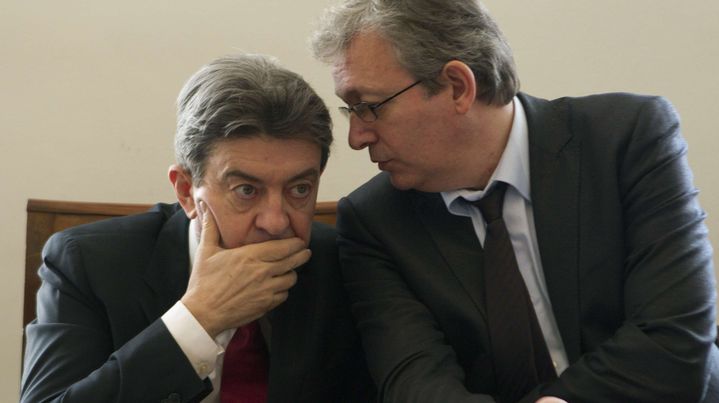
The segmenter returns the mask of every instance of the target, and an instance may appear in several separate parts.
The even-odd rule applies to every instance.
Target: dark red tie
[[[257,320],[237,329],[233,337],[225,350],[220,391],[220,403],[265,403],[267,399],[268,373],[269,368],[267,350]]]
[[[515,403],[540,383],[556,380],[556,373],[527,290],[519,269],[502,213],[506,184],[498,181],[492,190],[475,204],[480,210],[486,222],[486,236],[483,249],[486,305],[494,366],[499,395],[499,403]]]

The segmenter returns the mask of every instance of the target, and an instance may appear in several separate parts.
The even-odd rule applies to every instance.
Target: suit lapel
[[[153,321],[160,316],[179,300],[186,290],[189,279],[190,268],[188,239],[189,221],[181,209],[174,212],[164,224],[158,236],[154,252],[144,276],[145,283],[149,286],[150,296],[138,294],[139,300],[144,309],[149,321]]]
[[[545,280],[555,316],[570,363],[575,361],[580,356],[578,275],[579,267],[578,251],[579,239],[578,223],[579,217],[579,171],[580,167],[579,148],[579,139],[574,137],[569,128],[569,112],[567,104],[561,101],[550,102],[520,94],[519,96],[526,112],[529,130],[531,191],[535,225]]]
[[[436,193],[411,192],[411,196],[418,216],[436,245],[451,272],[457,279],[469,296],[482,316],[486,320],[483,284],[482,257],[481,245],[477,239],[471,221],[468,217],[462,217],[450,214],[440,195]]]
[[[269,348],[271,348],[270,363],[269,385],[282,385],[278,387],[270,387],[268,401],[272,402],[291,401],[298,398],[301,393],[305,374],[310,365],[306,360],[317,357],[308,357],[308,352],[312,351],[311,344],[315,321],[307,315],[318,309],[314,305],[315,297],[312,293],[310,276],[312,258],[308,263],[296,269],[298,276],[297,283],[292,288],[286,301],[266,314],[266,325],[271,329]]]

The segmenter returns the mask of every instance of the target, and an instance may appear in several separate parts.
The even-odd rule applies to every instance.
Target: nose
[[[257,215],[255,224],[257,228],[267,233],[272,238],[284,238],[287,233],[289,233],[290,222],[287,208],[281,195],[269,196],[266,202]]]
[[[368,123],[363,121],[353,114],[350,117],[350,125],[348,139],[349,144],[352,149],[359,150],[377,142],[377,135],[372,123]]]

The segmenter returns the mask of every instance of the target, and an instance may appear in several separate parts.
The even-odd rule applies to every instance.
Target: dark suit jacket
[[[540,393],[562,397],[571,402],[674,402],[719,401],[718,352],[713,343],[715,336],[715,287],[711,249],[703,222],[705,215],[698,204],[675,111],[663,98],[616,94],[547,101],[520,94],[529,126],[531,191],[538,243],[549,295],[570,365],[557,381],[537,388],[525,401],[533,401]],[[379,388],[382,402],[490,402],[495,388],[484,305],[481,249],[469,219],[449,214],[439,194],[395,190],[383,172],[339,202],[338,233],[343,274],[373,376]]]
[[[199,378],[160,318],[185,292],[189,277],[188,220],[178,205],[158,205],[147,213],[104,221],[73,228],[54,235],[45,246],[39,274],[42,280],[37,301],[37,319],[27,326],[27,343],[22,384],[22,401],[105,402],[176,402],[197,401],[211,391],[211,382]],[[368,401],[372,391],[362,354],[341,283],[335,243],[335,232],[330,226],[314,223],[310,248],[313,252],[311,260],[298,270],[298,282],[291,290],[287,301],[266,315],[271,326],[269,392],[269,402],[311,402]]]

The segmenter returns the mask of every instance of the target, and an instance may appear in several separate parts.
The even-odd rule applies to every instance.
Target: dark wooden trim
[[[335,217],[335,220],[333,220],[333,225],[336,221],[337,201],[326,201],[324,202],[317,202],[315,208],[315,216],[330,216]]]
[[[37,199],[29,199],[27,205],[27,213],[46,213],[59,214],[120,216],[139,213],[145,211],[151,207],[151,204],[115,203],[82,202],[72,201],[64,201]],[[333,201],[317,202],[315,215],[335,215],[337,202]]]
[[[134,214],[145,211],[151,207],[151,204],[134,204],[112,203],[104,203],[84,202],[29,199],[27,206],[28,213],[34,212],[43,213],[81,215],[95,215],[120,216]]]

